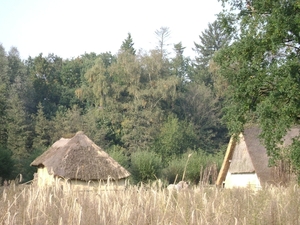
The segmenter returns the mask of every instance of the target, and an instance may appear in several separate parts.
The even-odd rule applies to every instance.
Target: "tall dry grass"
[[[174,225],[193,224],[269,224],[280,224],[291,225],[300,224],[300,189],[297,184],[286,188],[272,187],[255,192],[247,189],[236,189],[228,190],[211,187],[196,187],[180,192],[169,193],[166,189],[133,186],[121,191],[103,191],[97,190],[91,191],[76,191],[71,188],[62,190],[58,184],[54,187],[42,188],[35,187],[31,185],[27,186],[18,186],[2,187],[0,194],[0,224],[76,224],[107,224],[111,225],[118,224],[170,224]]]

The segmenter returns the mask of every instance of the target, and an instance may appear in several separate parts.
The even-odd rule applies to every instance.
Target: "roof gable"
[[[269,160],[266,149],[261,142],[259,136],[261,131],[258,126],[251,126],[246,128],[240,136],[239,140],[235,140],[234,141],[232,137],[228,146],[224,160],[216,182],[217,185],[221,185],[225,179],[227,172],[234,173],[251,173],[256,173],[262,185],[266,183],[273,182],[274,178],[272,172],[272,168],[268,166]],[[293,128],[288,131],[286,135],[283,139],[283,146],[287,146],[291,144],[293,138],[299,135],[299,128]]]
[[[271,169],[269,166],[269,158],[267,154],[267,150],[266,149],[261,142],[259,136],[261,131],[260,130],[257,126],[253,126],[245,129],[244,132],[245,141],[247,146],[248,151],[256,173],[262,184],[263,183],[270,182],[274,180],[272,176]]]
[[[245,140],[243,135],[240,135],[239,141],[238,142],[235,147],[233,151],[233,153],[229,168],[229,172],[233,174],[238,173],[254,173],[255,171],[255,169],[253,165],[252,160],[249,154]]]

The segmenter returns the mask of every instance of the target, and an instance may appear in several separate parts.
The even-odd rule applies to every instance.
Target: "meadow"
[[[59,185],[46,188],[39,188],[33,185],[22,185],[16,186],[12,185],[8,187],[1,187],[0,196],[0,224],[30,224],[61,225],[70,224],[95,225],[136,224],[140,225],[147,224],[178,225],[189,224],[231,224],[264,224],[280,224],[291,225],[300,224],[300,189],[298,185],[291,185],[287,187],[270,187],[257,191],[246,189],[224,189],[213,187],[195,186],[179,192],[169,192],[166,188],[148,185],[140,186],[130,186],[123,190],[116,191],[95,189],[91,191],[79,191],[71,188],[62,190]]]

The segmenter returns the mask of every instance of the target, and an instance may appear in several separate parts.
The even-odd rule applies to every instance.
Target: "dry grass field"
[[[134,224],[138,225],[149,224],[166,224],[170,225],[197,224],[231,224],[263,224],[278,224],[291,225],[300,224],[300,189],[298,185],[292,185],[288,187],[270,187],[256,192],[245,189],[236,189],[228,190],[211,187],[195,187],[179,192],[170,193],[164,188],[139,187],[133,186],[121,191],[105,191],[101,190],[85,191],[78,191],[66,188],[62,190],[59,186],[46,188],[38,188],[32,185],[13,186],[7,187],[1,187],[0,196],[0,224],[32,224],[36,225],[45,224],[61,225],[70,224],[74,225],[79,224],[85,225],[106,224],[110,225],[125,224]]]

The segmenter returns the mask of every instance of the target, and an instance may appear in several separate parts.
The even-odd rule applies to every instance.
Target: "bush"
[[[181,181],[184,175],[184,180],[187,180],[197,185],[200,181],[203,184],[210,184],[214,183],[217,178],[218,169],[220,166],[220,162],[223,158],[222,154],[208,154],[200,149],[196,152],[189,151],[181,156],[170,161],[168,167],[164,169],[164,175],[165,179],[169,181],[169,183],[174,183],[176,176],[177,176],[176,182]],[[185,170],[185,176],[184,174]]]
[[[130,171],[132,175],[133,180],[135,183],[142,182],[146,182],[157,179],[158,176],[159,178],[161,167],[161,159],[157,154],[152,151],[148,151],[144,150],[143,151],[139,150],[136,152],[132,153],[131,158],[131,166]]]
[[[195,129],[192,124],[185,121],[181,121],[174,115],[169,115],[166,121],[163,123],[159,133],[152,147],[156,153],[162,156],[162,162],[165,167],[168,163],[174,157],[178,157],[184,153],[188,148],[193,148],[196,143],[197,136],[195,133]]]
[[[171,184],[172,182],[172,184],[181,180],[183,175],[185,165],[185,161],[186,161],[183,156],[179,158],[175,158],[169,162],[169,164],[163,171],[163,175],[164,179],[165,179]]]
[[[115,145],[113,146],[108,150],[108,154],[123,167],[127,169],[129,168],[129,158],[125,155],[124,148]]]
[[[11,177],[13,169],[14,163],[12,159],[12,154],[9,150],[2,146],[0,146],[0,176],[3,180],[7,179],[11,179]]]
[[[48,149],[45,147],[38,147],[40,148],[35,148],[28,157],[24,158],[22,161],[23,168],[20,172],[22,175],[22,182],[26,182],[32,180],[33,180],[34,176],[34,172],[35,174],[37,172],[37,168],[29,165],[39,156]],[[16,179],[18,176],[18,174],[15,174],[13,178]]]
[[[300,142],[299,138],[297,139],[295,139],[291,145],[292,146],[289,146],[287,150],[291,151],[290,152],[290,154],[285,154],[288,155],[291,160],[292,166],[294,171],[298,178],[298,182],[300,183],[300,150],[299,152],[300,146]],[[282,159],[284,159],[283,156]],[[286,158],[285,160],[287,160]]]

